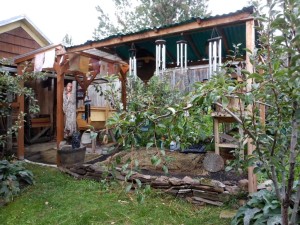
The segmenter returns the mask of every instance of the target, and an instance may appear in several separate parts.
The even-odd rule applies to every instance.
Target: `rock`
[[[215,180],[211,180],[212,185],[215,187],[221,188],[225,188],[225,186],[222,182]]]
[[[223,181],[224,186],[225,185],[229,185],[232,186],[234,184],[230,181]]]
[[[181,180],[186,184],[199,184],[200,182],[199,181],[192,178],[188,176],[186,176]]]
[[[153,181],[151,182],[151,186],[155,188],[160,188],[165,189],[170,187],[169,180],[169,178],[165,176],[160,176],[162,177],[159,177]]]
[[[210,172],[217,172],[223,169],[224,167],[224,162],[223,158],[219,155],[214,153],[207,153],[203,161],[203,166],[205,169],[206,170]]]
[[[239,180],[238,185],[239,188],[243,191],[248,191],[248,179],[241,179],[243,180]]]
[[[223,203],[218,201],[214,201],[206,199],[199,197],[193,197],[192,196],[193,200],[201,202],[204,202],[212,205],[221,206],[223,205]]]
[[[91,170],[95,172],[99,172],[104,173],[102,172],[107,172],[107,168],[104,167],[104,166],[96,164],[91,165],[89,166],[90,170]]]
[[[192,189],[180,189],[178,192],[178,194],[185,194],[193,192],[192,191]]]
[[[174,177],[170,178],[169,177],[169,181],[172,185],[177,186],[183,185],[184,183],[182,180]]]
[[[222,182],[215,180],[205,178],[201,178],[200,180],[200,184],[208,186],[215,187],[224,188],[225,186]]]
[[[200,190],[215,192],[222,193],[224,192],[224,188],[215,187],[202,185],[193,185],[191,186],[193,189]]]
[[[140,174],[139,173],[132,175],[132,177],[130,178],[134,179],[138,179],[143,183],[149,183],[157,178],[156,176],[146,175]]]
[[[70,172],[71,171],[80,175],[84,175],[88,172],[84,169],[80,168],[78,169],[74,168],[70,168]]]
[[[176,190],[172,188],[169,189],[164,192],[170,194],[172,194],[170,195],[177,196],[178,190]]]
[[[271,180],[267,180],[257,186],[258,191],[259,190],[264,189],[270,190],[268,191],[272,190],[273,181]]]
[[[229,219],[231,219],[236,215],[237,211],[238,210],[223,210],[222,212],[221,210],[220,217],[220,218]]]
[[[225,190],[229,192],[229,194],[237,195],[241,190],[239,187],[235,185],[233,186],[226,185]]]
[[[193,190],[193,196],[195,197],[199,197],[214,201],[220,201],[218,194],[219,193],[206,191],[198,190]]]

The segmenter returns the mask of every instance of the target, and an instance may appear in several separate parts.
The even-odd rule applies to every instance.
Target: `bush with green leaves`
[[[39,112],[39,107],[35,98],[34,90],[25,86],[21,85],[26,81],[39,78],[45,78],[44,73],[39,72],[37,73],[27,72],[27,67],[30,65],[26,65],[23,71],[23,75],[21,76],[15,75],[10,73],[6,71],[0,71],[0,115],[4,120],[12,115],[12,101],[19,96],[24,95],[24,96],[28,103],[28,107],[29,113],[35,113]],[[17,135],[18,130],[21,126],[21,122],[24,120],[25,112],[19,112],[18,119],[11,124],[7,124],[7,130],[0,133],[0,151],[2,154],[0,154],[0,159],[4,157],[8,157],[10,153],[6,147],[7,138],[13,135]],[[0,59],[0,64],[6,64],[13,63],[6,59]],[[2,152],[1,151],[2,147]]]
[[[168,146],[172,140],[179,140],[181,145],[181,150],[192,144],[198,143],[199,141],[204,139],[212,134],[212,124],[207,112],[201,108],[187,106],[191,100],[191,95],[184,95],[178,90],[171,88],[168,83],[154,76],[146,84],[139,79],[131,81],[128,86],[127,95],[127,110],[114,113],[107,122],[107,125],[115,130],[116,134],[119,138],[119,142],[126,148],[131,148],[133,145],[135,148],[142,147],[162,147],[162,141],[164,142],[164,146]]]
[[[281,207],[282,225],[295,224],[300,202],[300,185],[296,186],[297,191],[296,200],[292,201],[293,186],[294,182],[299,183],[300,179],[299,167],[300,163],[299,157],[300,153],[299,145],[300,141],[299,129],[300,125],[300,21],[300,2],[295,0],[268,0],[266,5],[259,6],[255,18],[256,28],[259,39],[257,49],[246,49],[246,53],[251,62],[252,66],[249,65],[248,70],[241,70],[241,78],[245,81],[240,83],[230,79],[231,69],[225,67],[221,73],[215,76],[203,87],[197,90],[197,101],[207,101],[222,108],[236,120],[243,132],[242,139],[250,141],[255,148],[252,154],[241,160],[236,164],[249,168],[254,168],[254,173],[259,172],[264,174],[273,181],[276,197]],[[230,109],[228,105],[230,97],[239,99],[240,105],[238,110]],[[266,117],[262,119],[262,107],[266,107]],[[233,54],[233,61],[238,58],[239,54]],[[289,210],[291,204],[293,205],[291,215]],[[224,65],[230,65],[230,61]]]
[[[22,182],[25,184],[30,184],[30,185],[34,183],[33,176],[32,172],[28,170],[23,167],[23,162],[20,161],[10,162],[6,160],[2,160],[1,162],[0,160],[0,198],[4,199],[7,202],[12,201],[14,197],[15,196],[20,193],[20,183]]]
[[[281,210],[281,205],[274,191],[270,191],[266,189],[264,189],[250,195],[250,200],[242,207],[238,211],[231,223],[231,225],[260,225],[258,224],[276,225],[281,224],[282,219]],[[299,217],[296,222],[298,225],[300,222]],[[293,195],[293,200],[295,200],[295,195]],[[291,208],[289,210],[291,213]]]

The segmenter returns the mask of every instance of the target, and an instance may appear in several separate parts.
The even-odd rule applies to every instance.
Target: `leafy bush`
[[[180,140],[181,149],[204,140],[212,133],[212,121],[205,111],[200,108],[194,107],[191,108],[187,107],[192,100],[190,95],[185,95],[179,90],[170,86],[169,83],[154,76],[146,84],[139,79],[135,80],[129,80],[127,95],[127,110],[115,113],[107,120],[107,125],[115,130],[120,143],[127,148],[145,146],[149,147],[153,146],[160,147],[162,146],[161,142],[163,141],[165,146],[169,145],[171,141]]]
[[[12,163],[6,160],[2,160],[1,162],[0,160],[0,198],[2,198],[7,202],[11,201],[15,195],[19,194],[20,190],[20,183],[23,182],[30,185],[34,183],[33,176],[32,172],[28,170],[23,167],[23,163],[19,161],[13,162]]]
[[[261,224],[274,225],[281,224],[282,217],[281,214],[281,204],[276,195],[274,191],[269,191],[264,189],[251,195],[249,200],[246,205],[240,208],[235,216],[232,221],[230,225],[251,225],[249,224],[257,225]],[[299,220],[297,224],[299,224]]]

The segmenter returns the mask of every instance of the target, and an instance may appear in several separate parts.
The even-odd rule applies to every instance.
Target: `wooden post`
[[[64,81],[64,73],[57,73],[57,119],[56,123],[57,141],[57,148],[58,148],[61,141],[63,141],[64,137],[64,123],[63,104],[63,99]]]
[[[64,140],[64,122],[63,105],[63,101],[64,81],[64,75],[68,65],[66,64],[62,66],[58,63],[60,60],[61,55],[54,64],[54,68],[56,72],[57,80],[57,95],[56,97],[57,101],[56,120],[56,132],[57,148],[59,148],[59,146],[60,142]]]
[[[20,160],[23,160],[24,158],[24,121],[23,122],[24,118],[22,117],[21,116],[20,127],[18,130],[17,142],[18,144],[17,154],[17,158]],[[22,96],[18,96],[17,100],[19,107],[18,113],[24,113],[25,109],[24,100],[24,95],[20,95]],[[23,74],[23,66],[19,64],[18,63],[17,70],[17,76],[22,76]],[[20,86],[23,87],[24,85],[24,81],[20,81]]]
[[[254,22],[254,21],[255,20],[249,20],[251,21],[246,21],[246,48],[252,51],[254,50],[255,44]],[[248,167],[248,189],[249,193],[252,193],[257,191],[257,180],[256,176],[253,171],[254,167]],[[248,51],[246,54],[246,68],[251,74],[253,71],[253,66],[250,61],[250,54]],[[254,150],[255,150],[255,145],[253,145],[253,140],[249,138],[247,143],[248,149],[247,155],[252,155]],[[251,90],[252,79],[247,79],[247,91]],[[253,107],[249,107],[248,109],[249,113],[253,113]]]
[[[220,139],[219,134],[219,123],[218,118],[214,117],[213,119],[214,123],[213,126],[214,124],[214,138],[215,142],[214,140],[215,144],[215,154],[221,155],[220,154],[219,143]]]
[[[126,75],[129,70],[128,65],[122,65],[120,70],[121,78],[121,97],[123,106],[123,110],[126,111],[127,98],[126,87],[127,77]]]

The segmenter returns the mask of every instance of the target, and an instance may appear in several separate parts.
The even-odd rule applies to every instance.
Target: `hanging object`
[[[136,50],[134,45],[132,42],[132,45],[130,49],[129,50],[129,75],[134,77],[134,80],[137,76],[137,69],[136,54]]]
[[[222,64],[222,37],[220,36],[219,35],[216,29],[214,28],[212,32],[211,39],[208,40],[209,46],[209,77],[211,77],[215,72],[220,71]]]
[[[84,99],[85,111],[85,119],[88,123],[88,119],[90,118],[91,114],[91,105],[90,107],[91,103],[91,99],[90,101],[87,91]]]
[[[177,66],[180,66],[180,68],[184,68],[187,69],[187,41],[183,40],[181,40],[176,42],[177,44]]]
[[[166,68],[166,41],[164,40],[157,40],[155,41],[156,47],[156,75],[159,75],[159,72],[165,70]]]

